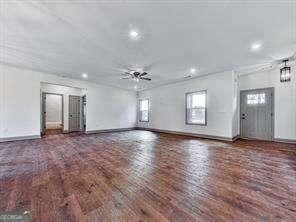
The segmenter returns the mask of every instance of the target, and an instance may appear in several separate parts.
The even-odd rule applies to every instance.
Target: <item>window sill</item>
[[[186,122],[185,124],[188,125],[196,125],[203,126],[207,126],[207,123],[203,124],[199,123],[190,123]]]

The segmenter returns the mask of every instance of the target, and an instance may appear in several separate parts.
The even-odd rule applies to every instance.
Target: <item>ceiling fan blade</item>
[[[140,74],[140,77],[147,75],[149,73],[144,72]]]
[[[139,79],[148,80],[146,81],[151,81],[151,79],[150,78],[146,78],[142,77]]]
[[[121,79],[130,79],[130,77],[121,77]]]

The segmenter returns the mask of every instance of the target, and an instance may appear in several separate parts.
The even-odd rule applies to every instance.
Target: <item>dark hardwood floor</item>
[[[46,129],[45,131],[45,135],[53,135],[62,134],[63,133],[62,129]]]
[[[0,143],[0,212],[17,209],[30,211],[34,221],[193,221],[296,221],[296,146],[289,144],[240,140],[233,143],[142,131],[127,131],[129,132],[93,134],[89,135],[73,134],[50,135],[38,140],[21,141]]]

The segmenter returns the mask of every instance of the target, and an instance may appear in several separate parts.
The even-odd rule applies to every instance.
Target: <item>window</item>
[[[265,93],[261,93],[259,94],[248,94],[247,97],[247,104],[250,105],[265,104]]]
[[[206,91],[198,91],[200,92],[187,93],[186,96],[186,123],[189,124],[193,124],[206,125]]]
[[[149,100],[147,99],[143,99],[145,100],[140,100],[139,103],[139,121],[142,122],[148,122],[149,120]]]

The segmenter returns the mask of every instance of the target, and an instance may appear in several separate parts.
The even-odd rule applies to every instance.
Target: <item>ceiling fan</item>
[[[151,78],[143,77],[144,76],[145,76],[149,73],[145,72],[142,72],[131,70],[130,71],[123,73],[123,77],[120,79],[131,79],[137,82],[139,82],[141,80],[151,81]]]

